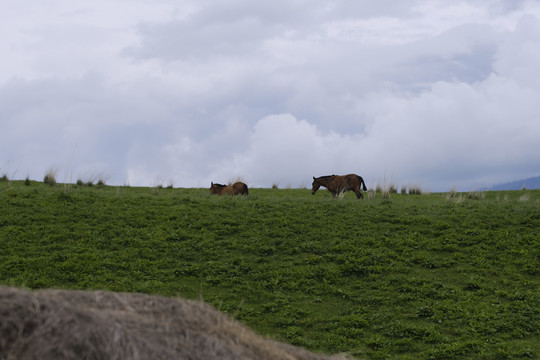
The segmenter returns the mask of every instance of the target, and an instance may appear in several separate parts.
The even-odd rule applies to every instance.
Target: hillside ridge
[[[487,189],[488,190],[498,191],[507,190],[538,189],[540,189],[540,176],[535,176],[537,177],[532,177],[524,179],[516,180],[509,182],[495,185]]]

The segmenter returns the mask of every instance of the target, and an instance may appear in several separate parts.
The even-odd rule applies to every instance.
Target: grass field
[[[313,197],[307,189],[250,189],[249,197],[211,197],[207,189],[174,189],[70,185],[58,184],[51,186],[36,182],[2,181],[0,185],[0,284],[28,288],[102,289],[201,299],[236,318],[265,336],[325,353],[344,352],[363,359],[507,359],[540,357],[540,191],[489,192],[478,194],[391,195],[387,200],[378,194],[372,199],[357,200],[351,192],[341,199],[334,199],[322,190]]]

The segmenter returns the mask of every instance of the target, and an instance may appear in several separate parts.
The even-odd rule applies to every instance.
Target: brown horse
[[[356,195],[358,199],[364,197],[360,191],[361,187],[363,191],[367,191],[367,189],[363,178],[355,174],[349,174],[347,175],[334,175],[322,176],[317,178],[313,177],[312,190],[312,194],[314,195],[318,189],[322,186],[326,187],[332,194],[334,198],[339,194],[349,191],[353,191]]]
[[[214,183],[212,182],[209,190],[212,195],[216,194],[219,195],[248,195],[248,188],[246,184],[242,182],[236,182],[231,185],[225,185]]]

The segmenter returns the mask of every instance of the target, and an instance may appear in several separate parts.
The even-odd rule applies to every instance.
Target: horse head
[[[315,194],[320,187],[321,185],[318,180],[317,178],[313,177],[312,188],[312,195],[316,195]]]
[[[210,186],[209,190],[212,195],[217,194],[221,194],[223,187],[223,185],[211,182],[211,186]]]

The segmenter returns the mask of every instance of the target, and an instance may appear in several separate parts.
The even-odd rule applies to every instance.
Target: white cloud
[[[531,15],[527,15],[520,19],[517,24],[515,31],[506,36],[495,58],[494,64],[494,68],[497,73],[519,83],[520,85],[537,89],[540,88],[540,77],[530,75],[538,73],[538,62],[540,58],[540,17],[535,17]]]
[[[239,176],[249,181],[250,185],[267,187],[277,184],[284,186],[293,186],[308,185],[312,176],[324,175],[330,172],[342,172],[351,169],[359,172],[363,169],[362,160],[362,154],[356,152],[360,147],[361,135],[342,135],[335,133],[322,133],[317,127],[304,120],[298,120],[291,114],[277,114],[262,118],[254,125],[253,130],[249,135],[249,147],[244,151],[236,154],[218,166],[212,176],[216,177],[225,178],[227,173]]]

